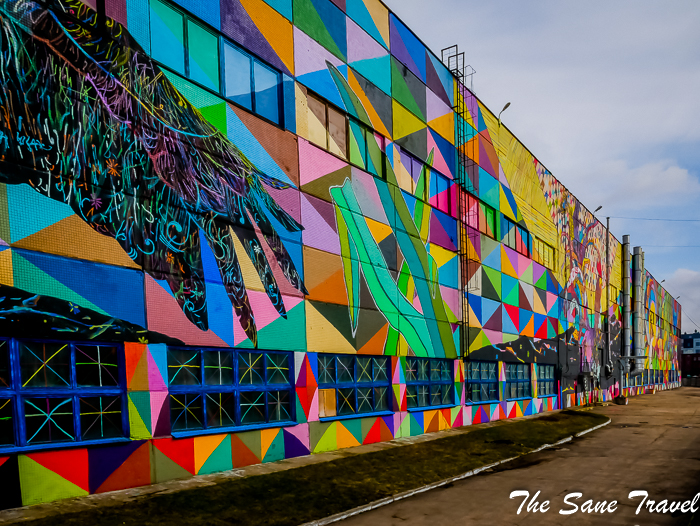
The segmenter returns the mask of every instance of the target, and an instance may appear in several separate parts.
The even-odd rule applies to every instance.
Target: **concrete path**
[[[688,525],[693,513],[652,514],[645,510],[634,514],[642,498],[631,500],[627,497],[633,490],[646,490],[657,507],[662,500],[681,501],[692,499],[700,490],[700,388],[685,388],[632,398],[627,406],[610,406],[593,409],[612,418],[611,425],[555,449],[532,454],[487,473],[368,512],[339,523],[345,526],[368,525],[499,525],[576,525],[581,524],[610,525]],[[549,509],[546,513],[527,511],[526,504],[518,515],[523,498],[509,499],[511,491],[529,491],[531,497],[540,490],[539,502],[550,501]],[[594,503],[617,500],[614,513],[582,513],[583,504],[591,498]],[[568,499],[579,506],[579,512],[567,515],[558,514],[560,510],[573,509],[564,503],[564,498],[572,492],[581,492],[583,497]],[[699,524],[700,512],[695,514],[693,524]],[[696,508],[700,509],[699,496]]]

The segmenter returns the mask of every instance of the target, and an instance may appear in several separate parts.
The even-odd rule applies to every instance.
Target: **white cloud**
[[[672,294],[676,296],[680,294],[679,302],[682,304],[682,332],[693,332],[696,328],[700,330],[700,272],[685,268],[679,268],[673,274],[662,286]]]

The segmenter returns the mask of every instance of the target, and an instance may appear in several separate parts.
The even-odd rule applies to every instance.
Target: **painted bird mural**
[[[108,19],[102,24],[96,12],[77,0],[3,0],[0,4],[0,183],[27,184],[45,197],[65,203],[96,232],[115,239],[131,259],[157,280],[165,280],[187,318],[203,331],[208,329],[206,293],[200,244],[205,241],[213,250],[225,289],[247,337],[257,345],[256,325],[234,241],[236,235],[255,267],[269,299],[281,316],[287,316],[284,303],[262,240],[287,280],[306,295],[306,288],[274,225],[292,232],[302,230],[301,225],[279,206],[265,188],[285,189],[290,186],[261,172],[178,92],[122,25]]]

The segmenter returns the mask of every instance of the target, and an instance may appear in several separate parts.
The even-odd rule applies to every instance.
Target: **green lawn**
[[[220,525],[294,525],[328,516],[379,499],[463,473],[472,469],[527,452],[544,444],[552,443],[606,421],[606,417],[591,412],[564,411],[550,415],[476,429],[467,433],[345,458],[269,474],[230,480],[215,485],[168,494],[145,497],[141,500],[120,506],[107,506],[88,511],[51,517],[30,522],[32,526],[87,525],[113,526],[130,525],[157,525],[168,526],[201,524]]]

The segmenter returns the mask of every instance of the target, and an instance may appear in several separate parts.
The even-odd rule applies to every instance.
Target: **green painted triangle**
[[[544,272],[534,285],[536,287],[542,290],[546,290],[546,280],[547,276],[546,272]]]
[[[262,462],[266,463],[285,459],[284,433],[280,430],[273,441],[270,445]]]
[[[305,305],[303,300],[293,308],[288,310],[286,319],[281,317],[278,318],[258,331],[258,344],[260,348],[271,348],[279,350],[301,350],[306,348],[306,326]],[[284,338],[280,338],[280,334],[285,334]],[[347,308],[345,310],[347,314]]]
[[[415,436],[419,435],[424,434],[424,430],[423,426],[418,422],[413,414],[409,413],[408,419],[410,420],[410,436]]]
[[[207,459],[200,469],[197,474],[209,474],[233,469],[232,462],[232,448],[230,435],[228,435]]]
[[[328,451],[332,451],[337,449],[337,444],[336,421],[328,424],[323,423],[319,425],[326,427],[326,428],[319,440],[313,447],[313,453]]]
[[[203,117],[226,136],[227,134],[227,121],[226,110],[227,106],[225,102],[211,106],[206,106],[199,109]]]
[[[88,308],[109,316],[109,314],[44,272],[22,257],[18,251],[12,250],[12,260],[14,280],[14,286],[20,289],[29,290],[38,295],[48,296],[75,303],[81,307]]]
[[[203,89],[198,87],[189,81],[170,71],[163,69],[162,71],[166,77],[173,85],[187,100],[191,104],[196,108],[200,109],[204,107],[223,104],[220,98]]]
[[[362,444],[362,425],[361,418],[357,420],[345,420],[341,423],[354,437],[358,442],[358,443]]]
[[[306,423],[308,421],[305,414],[299,398],[298,396],[295,396],[296,404],[296,422],[302,424],[302,423]]]
[[[501,294],[501,273],[498,271],[486,266],[482,266],[483,270],[497,295],[500,300]],[[482,287],[484,285],[482,282]]]
[[[24,506],[54,501],[74,497],[88,495],[89,492],[66,480],[58,474],[43,466],[26,455],[18,455],[22,502]]]
[[[515,286],[511,289],[503,299],[503,302],[509,305],[515,306],[519,306],[519,287],[516,281]]]
[[[317,11],[310,0],[294,0],[293,5],[293,16],[295,25],[343,61],[347,61],[345,57],[338,47]]]
[[[403,438],[411,436],[410,429],[410,424],[411,420],[412,420],[410,416],[406,416],[401,423],[397,434],[395,434],[395,438]]]
[[[426,118],[421,111],[402,74],[399,69],[395,60],[392,60],[392,97],[399,102],[415,115],[420,118],[423,122],[426,122]]]
[[[128,404],[130,431],[130,437],[133,439],[152,439],[151,428],[150,392],[133,392],[128,394]]]
[[[359,146],[356,139],[354,134],[351,133],[349,139],[350,137],[350,158],[351,162],[355,164],[360,165],[362,169],[365,169],[363,157],[360,151]]]
[[[154,446],[152,444],[152,454],[153,470],[155,475],[153,482],[156,483],[165,482],[171,480],[190,478],[192,474],[172,460]]]
[[[527,267],[525,271],[522,272],[519,279],[522,281],[531,285],[533,284],[533,273],[532,264],[530,263]]]

